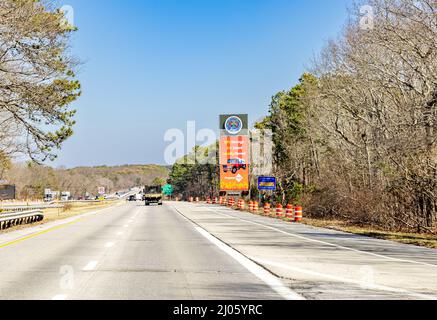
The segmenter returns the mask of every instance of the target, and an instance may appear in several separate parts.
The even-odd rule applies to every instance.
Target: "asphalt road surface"
[[[246,300],[269,299],[437,299],[437,250],[426,249],[279,221],[215,206],[170,202],[161,207],[156,206],[146,207],[142,203],[125,204],[82,216],[23,230],[0,234],[0,299],[30,299],[57,300],[82,299],[99,300],[103,299],[140,300],[161,299],[180,300],[205,299]]]

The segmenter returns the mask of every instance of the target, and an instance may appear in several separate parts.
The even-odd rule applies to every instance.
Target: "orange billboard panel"
[[[236,161],[234,162],[232,161],[231,163],[224,165],[220,165],[220,187],[221,191],[249,191],[249,166]]]
[[[226,165],[233,161],[238,160],[247,165],[249,165],[249,136],[223,136],[220,140],[220,165]]]

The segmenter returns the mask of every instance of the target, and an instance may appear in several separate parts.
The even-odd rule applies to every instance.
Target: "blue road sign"
[[[259,177],[258,180],[258,190],[263,191],[276,191],[277,185],[277,181],[275,177]]]

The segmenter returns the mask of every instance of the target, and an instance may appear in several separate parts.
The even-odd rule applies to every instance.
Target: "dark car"
[[[237,159],[229,159],[226,166],[225,164],[223,167],[223,169],[225,173],[229,171],[230,171],[234,174],[238,172],[240,170],[246,170],[247,168],[247,164],[243,161],[245,160]]]
[[[133,202],[136,201],[136,196],[134,195],[130,195],[128,199],[129,202]]]

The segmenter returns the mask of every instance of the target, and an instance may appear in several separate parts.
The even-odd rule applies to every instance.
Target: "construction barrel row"
[[[270,203],[265,203],[262,209],[263,215],[268,216],[272,216],[272,211],[274,212],[274,216],[281,219],[285,218],[287,220],[297,222],[301,222],[303,219],[303,208],[300,206],[294,206],[290,204],[284,207],[282,204],[277,204],[273,210]],[[246,203],[244,199],[239,199],[238,201],[233,197],[215,197],[213,198],[209,197],[205,199],[207,204],[217,204],[222,206],[226,206],[231,208],[235,208],[241,211],[246,210]],[[250,201],[248,204],[248,208],[249,212],[254,213],[258,215],[260,210],[259,203],[255,201]],[[187,202],[194,202],[199,203],[201,198],[197,197],[189,197]]]

